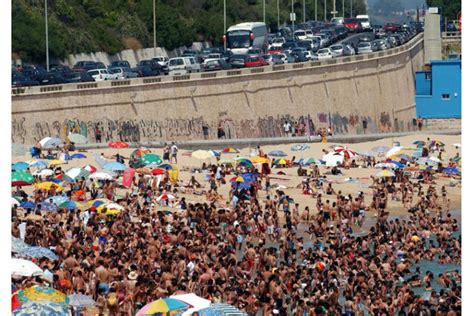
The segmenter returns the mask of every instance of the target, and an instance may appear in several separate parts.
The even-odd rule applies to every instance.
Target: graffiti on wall
[[[315,135],[318,128],[331,126],[336,134],[388,132],[393,130],[402,131],[406,128],[410,131],[411,125],[399,120],[392,121],[389,113],[381,112],[379,119],[374,121],[370,116],[355,114],[342,115],[338,112],[332,113],[317,113],[313,116],[309,114],[300,116],[284,115],[266,116],[253,119],[236,119],[227,112],[218,112],[218,120],[208,120],[201,116],[193,117],[186,119],[177,118],[159,119],[132,119],[122,118],[118,119],[102,118],[86,121],[76,118],[70,118],[63,121],[48,122],[44,121],[31,123],[26,117],[12,117],[12,143],[30,143],[38,141],[48,136],[65,138],[69,132],[85,135],[91,143],[96,141],[97,131],[100,131],[102,142],[117,141],[132,142],[179,139],[204,139],[204,130],[208,135],[209,140],[217,138],[217,131],[219,127],[223,128],[227,139],[263,137],[280,137],[284,135],[283,126],[286,121],[290,122],[298,126],[303,134]],[[316,117],[316,123],[311,117]]]

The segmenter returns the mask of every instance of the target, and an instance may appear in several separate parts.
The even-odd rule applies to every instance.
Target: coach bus
[[[224,40],[228,49],[232,51],[233,54],[247,54],[249,49],[259,49],[266,54],[268,46],[268,38],[267,27],[265,23],[261,22],[247,22],[234,25],[229,27],[224,37]]]

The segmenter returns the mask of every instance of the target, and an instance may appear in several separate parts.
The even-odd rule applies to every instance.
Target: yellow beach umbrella
[[[267,158],[259,156],[255,156],[257,157],[254,157],[250,160],[254,163],[270,163],[270,160]]]
[[[52,166],[60,165],[68,163],[65,161],[56,159],[54,160],[49,161],[49,165]]]
[[[380,171],[380,172],[376,174],[376,177],[392,177],[396,175],[392,172],[388,170],[384,170]]]
[[[57,192],[58,191],[62,191],[64,188],[58,184],[54,182],[48,181],[44,182],[34,184],[35,187],[42,190],[50,190],[52,186],[53,187],[56,187]]]

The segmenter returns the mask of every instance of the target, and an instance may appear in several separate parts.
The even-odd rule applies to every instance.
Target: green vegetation
[[[153,46],[153,0],[48,0],[49,49],[51,58],[65,58],[67,54],[103,51],[113,54],[125,49],[135,49]],[[157,45],[169,49],[185,45],[189,46],[193,41],[210,41],[215,45],[221,45],[221,39],[224,31],[223,20],[223,0],[156,0],[157,38]],[[12,53],[26,61],[41,62],[45,61],[45,49],[44,0],[13,0],[12,5]],[[263,0],[227,0],[227,26],[241,22],[263,20]],[[266,0],[266,22],[273,31],[278,25],[276,0]],[[289,23],[289,14],[291,10],[291,0],[280,0],[280,24]],[[353,15],[365,13],[366,9],[363,0],[353,0]],[[314,0],[306,0],[306,11],[307,19],[314,19]],[[297,15],[297,23],[302,22],[302,0],[295,0],[295,11]],[[324,0],[318,0],[318,20],[324,19]],[[350,15],[350,0],[344,2],[346,16]],[[327,1],[328,20],[332,9],[332,1]],[[341,1],[338,1],[337,11],[342,12]]]
[[[461,0],[427,0],[427,3],[428,7],[437,7],[441,8],[441,14],[443,14],[449,20],[457,20],[459,16],[461,13]]]

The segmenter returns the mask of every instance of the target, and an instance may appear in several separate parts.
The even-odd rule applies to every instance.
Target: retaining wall
[[[423,41],[421,33],[409,43],[389,51],[322,62],[311,62],[278,66],[207,73],[105,82],[22,88],[12,89],[12,143],[32,143],[47,136],[64,137],[70,130],[87,136],[91,142],[95,142],[95,126],[102,130],[102,141],[119,140],[133,142],[147,141],[213,139],[217,138],[217,128],[222,125],[227,138],[282,137],[282,126],[285,120],[304,123],[310,127],[309,132],[313,135],[316,128],[331,125],[338,134],[352,134],[413,131],[412,119],[415,115],[415,71],[421,69],[423,62]],[[365,120],[367,129],[362,128]]]

